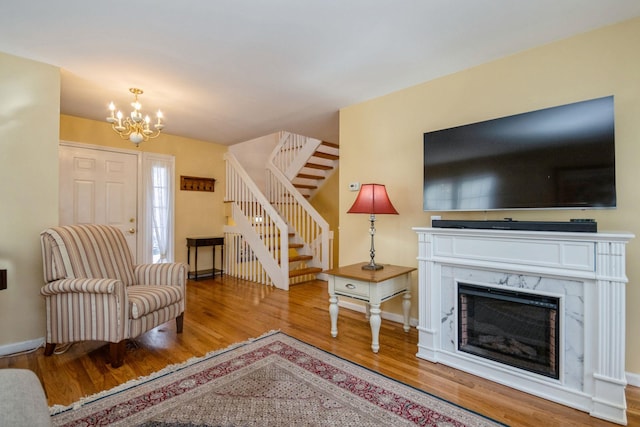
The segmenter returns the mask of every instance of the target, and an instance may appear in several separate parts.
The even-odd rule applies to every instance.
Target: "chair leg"
[[[56,344],[54,343],[46,343],[44,353],[45,356],[51,356],[53,353],[56,347]]]
[[[112,368],[117,368],[122,366],[126,349],[126,340],[123,340],[117,343],[110,343],[110,360]]]
[[[182,312],[177,318],[176,316],[176,323],[177,333],[182,333],[183,329],[184,312],[183,314]]]

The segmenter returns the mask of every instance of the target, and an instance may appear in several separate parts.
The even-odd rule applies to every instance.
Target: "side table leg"
[[[410,291],[407,290],[404,295],[403,298],[403,302],[402,304],[403,308],[404,320],[404,324],[403,328],[405,332],[409,332],[410,328],[410,318],[411,296]]]
[[[335,338],[338,334],[337,323],[339,307],[338,306],[338,297],[334,294],[330,296],[329,300],[330,304],[329,307],[329,311],[331,323],[331,336]]]
[[[380,312],[381,314],[380,304],[370,304],[370,318],[369,320],[371,328],[372,338],[372,343],[371,347],[373,352],[377,353],[379,349],[379,334],[381,322]]]

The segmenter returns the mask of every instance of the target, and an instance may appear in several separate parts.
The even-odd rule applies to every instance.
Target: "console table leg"
[[[329,301],[330,303],[329,307],[329,311],[331,323],[331,336],[335,338],[338,334],[337,325],[338,312],[339,310],[338,303],[338,299],[336,295],[330,295]]]
[[[195,260],[194,273],[195,279],[197,282],[198,278],[198,266],[197,268],[198,260],[198,246],[196,246],[195,249]]]
[[[410,315],[411,299],[411,295],[409,291],[406,291],[403,297],[403,302],[402,304],[403,308],[404,320],[404,324],[403,328],[405,332],[409,332],[410,328]]]
[[[381,319],[380,315],[381,311],[380,308],[380,304],[370,304],[370,316],[369,320],[371,328],[372,338],[372,343],[371,347],[373,352],[376,353],[379,351],[379,334],[381,323]]]

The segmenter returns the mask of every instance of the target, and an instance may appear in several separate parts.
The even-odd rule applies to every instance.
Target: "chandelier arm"
[[[118,126],[114,123],[113,125],[112,123],[112,128],[121,138],[122,139],[128,139],[129,136],[131,132],[129,128],[128,127],[124,127],[124,129],[122,130],[117,129]]]

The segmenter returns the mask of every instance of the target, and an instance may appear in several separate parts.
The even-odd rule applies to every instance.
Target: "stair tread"
[[[333,148],[339,149],[339,145],[337,144],[326,141],[321,141],[321,145],[322,145]]]
[[[295,188],[312,189],[317,189],[318,187],[314,185],[303,184],[293,183],[293,184]]]
[[[289,271],[289,276],[290,278],[304,275],[313,274],[319,273],[322,272],[322,268],[316,267],[308,267],[306,268],[298,269]]]
[[[295,256],[290,256],[289,258],[289,262],[293,262],[304,261],[313,259],[313,256],[309,255],[297,255]]]
[[[320,180],[325,179],[325,176],[319,175],[315,175],[303,173],[299,173],[296,177],[298,178],[305,179],[311,179]]]
[[[327,153],[316,151],[313,155],[312,157],[314,157],[331,160],[337,160],[339,159],[339,155]]]
[[[291,249],[299,249],[304,247],[304,244],[300,243],[289,243],[288,248]],[[281,250],[281,246],[278,244],[274,244],[276,245],[272,245],[271,248],[276,249],[280,251]]]
[[[333,167],[331,166],[318,164],[316,163],[307,162],[304,166],[312,169],[329,170],[333,169]]]

